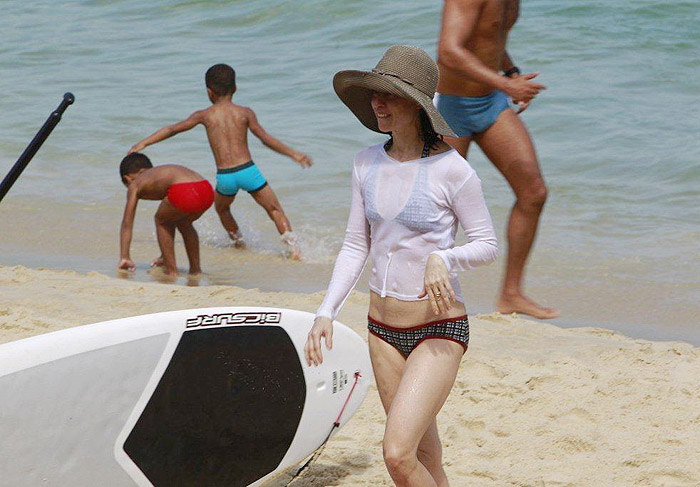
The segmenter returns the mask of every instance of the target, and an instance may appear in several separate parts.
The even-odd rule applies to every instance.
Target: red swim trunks
[[[211,206],[214,200],[214,192],[210,183],[206,179],[201,181],[180,183],[172,184],[167,191],[167,198],[173,206],[182,212],[187,213],[198,213],[203,212]]]

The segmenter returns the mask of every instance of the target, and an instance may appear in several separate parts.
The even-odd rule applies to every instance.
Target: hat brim
[[[452,138],[458,137],[435,107],[431,98],[416,88],[399,79],[372,72],[351,70],[337,72],[333,80],[333,85],[336,93],[341,100],[366,127],[381,134],[375,114],[371,106],[371,99],[373,91],[390,93],[405,98],[411,99],[418,103],[425,111],[435,132],[444,136]]]

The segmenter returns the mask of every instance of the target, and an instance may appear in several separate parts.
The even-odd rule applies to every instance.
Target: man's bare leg
[[[184,217],[184,214],[175,208],[166,198],[161,203],[154,217],[157,237],[161,253],[160,259],[162,263],[164,273],[169,276],[177,276],[177,270],[175,256],[174,242],[176,223]]]
[[[452,138],[445,137],[443,140],[456,150],[458,151],[461,156],[467,159],[467,155],[469,147],[472,137],[468,137]]]
[[[500,297],[496,309],[502,313],[518,312],[542,319],[556,318],[559,314],[558,310],[541,306],[525,297],[522,288],[522,280],[526,263],[535,237],[540,215],[546,200],[547,190],[540,171],[534,147],[526,128],[519,118],[510,108],[501,113],[496,122],[482,134],[475,135],[474,138],[486,155],[504,176],[515,193],[516,201],[511,212],[507,229],[508,249],[506,272]]]
[[[236,196],[225,196],[217,192],[215,195],[215,209],[227,233],[232,240],[235,248],[245,249],[245,243],[243,242],[239,227],[232,215],[230,207]]]
[[[291,225],[282,208],[273,190],[269,184],[259,190],[251,193],[256,202],[265,209],[268,215],[274,222],[278,231],[281,236],[290,235],[292,231]],[[301,253],[296,243],[292,241],[287,241],[283,240],[288,247],[289,255],[292,259],[297,260],[301,259]]]
[[[193,226],[193,222],[199,218],[204,213],[199,213],[182,221],[176,225],[182,235],[190,266],[189,270],[189,274],[194,275],[201,273],[200,261],[199,242],[198,234]]]

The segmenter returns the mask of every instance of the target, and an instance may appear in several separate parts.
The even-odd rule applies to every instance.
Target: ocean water
[[[0,264],[95,270],[113,275],[118,256],[118,231],[125,195],[117,174],[118,163],[131,145],[163,125],[177,121],[208,104],[202,76],[212,63],[227,62],[237,70],[238,90],[233,101],[252,107],[268,132],[312,156],[315,165],[307,171],[251,139],[252,154],[278,195],[303,243],[305,263],[290,263],[279,256],[282,249],[271,222],[245,193],[233,205],[251,249],[243,253],[232,249],[213,211],[199,221],[205,276],[194,284],[232,284],[269,290],[318,291],[324,288],[342,239],[348,210],[351,161],[356,151],[383,138],[363,128],[332,92],[331,78],[338,69],[371,69],[387,47],[399,43],[417,45],[435,55],[442,3],[407,0],[361,1],[318,0],[196,1],[3,1],[3,41],[0,45],[0,174],[6,173],[66,90],[75,93],[76,102],[0,206]],[[527,275],[527,290],[537,299],[564,310],[558,324],[603,326],[641,337],[700,341],[700,137],[700,120],[695,103],[700,89],[700,2],[595,0],[582,2],[522,1],[521,17],[510,36],[509,53],[524,71],[538,71],[547,89],[522,116],[535,141],[550,194]],[[154,163],[183,163],[213,180],[215,168],[202,127],[146,149]],[[504,179],[475,147],[468,157],[482,179],[487,201],[505,251],[504,227],[514,198]],[[504,259],[499,264],[464,275],[469,312],[491,311]],[[150,279],[147,262],[158,253],[152,226],[153,203],[142,203],[138,213],[133,255],[140,265],[134,279]],[[179,245],[179,264],[186,269],[186,261]]]

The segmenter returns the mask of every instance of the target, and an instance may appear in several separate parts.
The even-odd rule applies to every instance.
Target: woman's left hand
[[[437,315],[442,314],[450,310],[455,301],[455,294],[450,284],[448,270],[443,260],[439,255],[431,254],[428,258],[425,272],[423,293],[417,297],[421,298],[427,295],[434,313]]]

